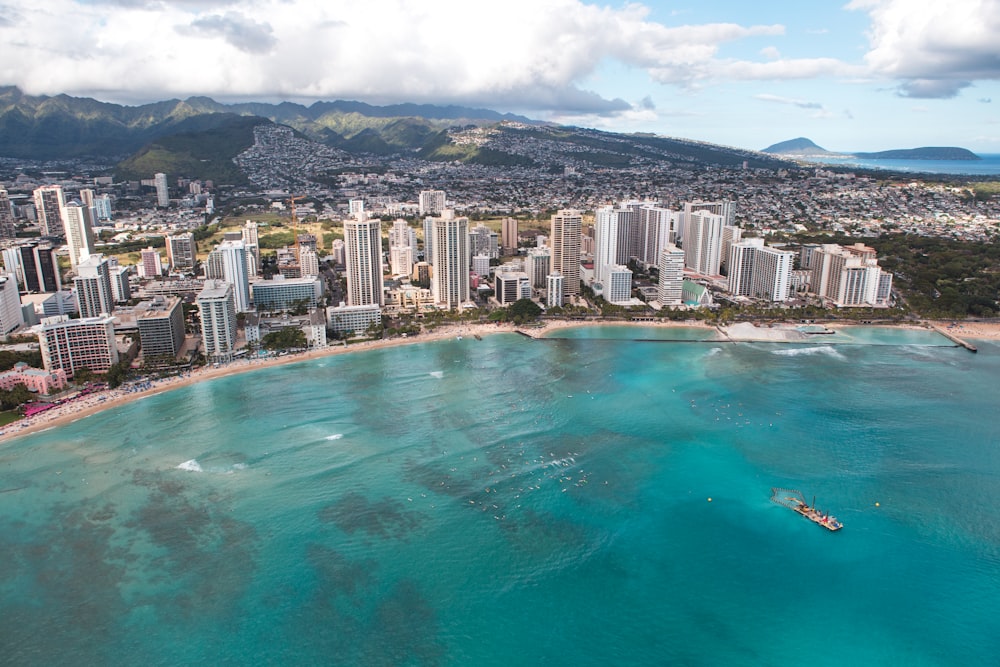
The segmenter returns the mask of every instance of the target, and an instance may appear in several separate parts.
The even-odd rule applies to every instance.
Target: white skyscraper
[[[617,265],[608,267],[606,283],[604,285],[605,300],[612,304],[624,304],[631,300],[631,295],[632,271],[624,266]]]
[[[453,211],[445,210],[439,218],[434,219],[433,230],[434,257],[432,283],[432,291],[437,304],[448,309],[457,309],[470,300],[470,278],[471,256],[467,217],[455,217]]]
[[[721,252],[721,238],[724,221],[723,216],[701,211],[692,212],[685,223],[686,227],[684,240],[685,266],[698,274],[705,275],[718,275],[720,270]]]
[[[362,210],[355,219],[344,222],[346,264],[347,292],[348,306],[372,305],[384,306],[382,249],[381,240],[381,224],[379,220],[371,220]]]
[[[638,219],[636,223],[638,242],[635,254],[639,261],[647,265],[657,265],[660,259],[661,253],[668,243],[675,243],[677,227],[679,223],[679,213],[650,203],[645,203],[637,209]]]
[[[550,274],[547,278],[547,285],[546,304],[548,308],[556,307],[560,307],[564,305],[564,276],[560,274]]]
[[[170,269],[175,271],[194,268],[196,257],[196,244],[192,232],[186,232],[166,237],[166,248],[168,261]]]
[[[795,253],[765,246],[763,238],[749,238],[732,244],[727,264],[729,268],[728,283],[730,292],[735,295],[761,299],[773,302],[784,302],[788,297],[791,274]]]
[[[0,335],[5,335],[24,324],[24,320],[17,282],[14,275],[0,275]]]
[[[65,203],[65,198],[61,185],[45,185],[34,190],[33,194],[37,218],[42,236],[60,236],[64,230],[63,220]]]
[[[206,357],[215,363],[231,361],[237,338],[237,325],[236,308],[232,286],[228,281],[206,280],[203,290],[198,294],[197,301],[200,312],[203,342]]]
[[[433,242],[434,236],[433,227],[435,218],[426,216],[423,222],[424,240],[424,254],[423,261],[429,264],[433,264]]]
[[[683,304],[683,279],[684,251],[669,242],[661,252],[659,266],[658,300],[662,306],[677,306]]]
[[[156,173],[154,176],[154,180],[157,197],[157,206],[164,208],[169,207],[169,193],[167,177],[164,173]]]
[[[315,251],[309,248],[303,247],[300,250],[300,266],[302,277],[315,277],[319,275],[320,271],[320,266],[319,257]]]
[[[236,312],[245,312],[250,310],[250,300],[249,277],[245,247],[241,240],[228,240],[221,243],[209,253],[206,263],[206,275],[207,279],[222,280],[231,283]]]
[[[578,295],[580,291],[580,249],[582,225],[582,213],[577,210],[569,209],[559,211],[551,217],[551,227],[550,242],[552,261],[551,270],[553,274],[559,274],[563,276],[563,295],[564,301],[568,301],[570,297]]]
[[[65,205],[63,210],[64,228],[72,267],[76,268],[80,261],[84,260],[94,252],[95,242],[93,230],[91,223],[91,218],[87,208],[77,201],[71,201]]]
[[[594,277],[595,282],[604,284],[607,273],[610,267],[621,264],[618,257],[619,216],[616,208],[610,205],[599,208],[595,213],[595,228]]]
[[[115,301],[111,277],[111,271],[108,260],[102,255],[95,254],[80,262],[77,267],[78,276],[74,280],[81,317],[98,317],[102,315],[109,315],[113,313]]]
[[[551,270],[551,257],[549,248],[545,247],[541,248],[533,248],[529,249],[526,259],[525,269],[529,276],[533,288],[546,288],[546,284],[547,277]]]

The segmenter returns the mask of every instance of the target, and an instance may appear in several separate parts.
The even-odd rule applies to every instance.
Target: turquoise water
[[[907,173],[924,173],[981,176],[987,176],[1000,174],[1000,154],[980,154],[980,160],[912,160],[862,159],[854,157],[840,158],[831,157],[811,158],[807,161],[822,164]]]
[[[361,352],[214,380],[145,399],[53,430],[0,445],[0,527],[5,540],[0,566],[0,656],[11,665],[331,664],[336,665],[951,665],[994,664],[1000,643],[1000,422],[997,418],[1000,345],[982,343],[979,354],[941,345],[941,337],[924,333],[869,331],[879,344],[801,344],[654,343],[595,338],[535,341],[511,334]],[[833,534],[768,501],[772,485],[800,489],[845,522],[845,530]]]

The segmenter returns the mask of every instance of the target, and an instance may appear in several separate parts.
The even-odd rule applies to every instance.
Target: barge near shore
[[[822,512],[815,507],[815,497],[812,506],[808,504],[800,491],[795,490],[772,487],[771,501],[776,503],[792,510],[813,522],[831,531],[838,531],[843,527],[843,523],[827,513]]]

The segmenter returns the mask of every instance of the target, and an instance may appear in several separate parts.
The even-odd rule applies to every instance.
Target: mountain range
[[[116,163],[116,175],[121,178],[146,178],[158,171],[234,184],[245,180],[232,159],[254,144],[254,127],[271,122],[292,128],[298,136],[351,155],[375,158],[397,155],[429,160],[554,169],[581,162],[608,168],[629,168],[651,160],[676,162],[680,166],[711,165],[728,167],[781,165],[784,161],[756,152],[646,134],[621,134],[546,124],[516,115],[468,107],[407,104],[376,106],[354,101],[317,102],[308,106],[288,102],[223,104],[204,96],[170,100],[137,106],[126,106],[66,95],[30,96],[15,87],[0,87],[0,156],[33,160],[46,160],[89,157]],[[461,137],[463,132],[482,130],[486,137]],[[526,150],[528,143],[540,150]]]
[[[828,151],[806,138],[802,137],[771,145],[761,151],[765,153],[787,157],[838,157],[848,158],[852,157],[871,160],[889,159],[896,160],[981,160],[979,156],[965,148],[955,147],[923,147],[911,149],[898,149],[876,152],[858,152],[844,153]]]

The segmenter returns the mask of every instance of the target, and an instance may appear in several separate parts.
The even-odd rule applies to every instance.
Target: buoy
[[[875,502],[875,506],[878,507],[880,506],[880,503],[879,502]]]
[[[710,496],[707,500],[708,502],[712,502],[712,498]]]

